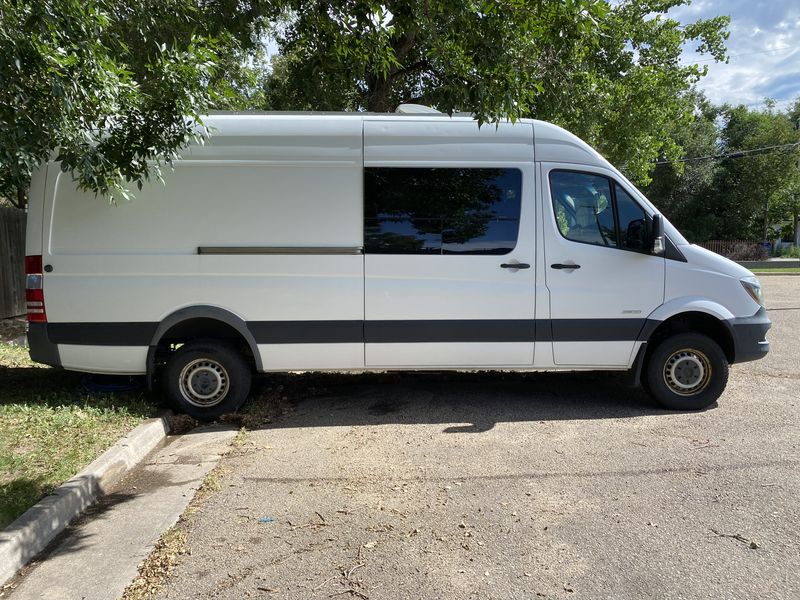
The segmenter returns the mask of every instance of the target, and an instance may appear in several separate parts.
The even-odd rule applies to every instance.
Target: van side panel
[[[362,192],[361,120],[355,120],[230,118],[217,118],[222,131],[203,146],[193,146],[171,171],[165,170],[166,186],[154,180],[135,193],[135,200],[113,204],[77,190],[69,175],[51,168],[45,212],[46,241],[43,261],[54,268],[44,279],[49,324],[71,324],[59,336],[63,367],[98,372],[144,373],[148,343],[159,322],[179,309],[199,305],[221,307],[252,325],[265,369],[363,366],[363,345],[345,339],[308,347],[300,364],[269,364],[285,353],[287,340],[272,334],[284,321],[363,321]]]
[[[461,253],[443,250],[428,252],[396,250],[390,253],[365,248],[365,358],[367,367],[429,368],[461,366],[469,367],[532,366],[534,357],[535,273],[534,221],[535,182],[532,125],[523,123],[478,126],[474,121],[438,121],[427,119],[367,117],[365,121],[365,167],[388,177],[392,170],[437,169],[442,173],[449,169],[517,172],[521,186],[518,191],[509,189],[503,192],[517,198],[519,205],[515,240],[508,252],[498,253],[479,251]],[[480,193],[470,190],[469,198],[478,198]],[[510,268],[514,262],[526,265],[519,269]],[[457,218],[468,219],[467,211]],[[436,204],[428,196],[428,206]],[[490,213],[489,203],[482,210]],[[459,221],[451,216],[451,224]]]

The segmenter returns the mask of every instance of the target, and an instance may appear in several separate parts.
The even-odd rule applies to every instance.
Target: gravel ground
[[[285,386],[289,412],[250,434],[241,450],[223,461],[222,489],[210,497],[187,526],[189,554],[184,555],[160,598],[489,598],[799,598],[800,590],[800,478],[798,474],[800,277],[763,277],[774,326],[769,336],[773,350],[764,361],[733,366],[729,386],[718,406],[701,413],[664,413],[639,391],[620,388],[618,378],[604,374],[582,375],[426,374],[298,377]]]

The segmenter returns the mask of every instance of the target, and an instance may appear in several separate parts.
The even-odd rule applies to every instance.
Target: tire
[[[173,353],[167,362],[163,378],[164,391],[170,404],[176,412],[185,413],[196,419],[203,421],[212,421],[224,414],[237,411],[245,402],[250,390],[252,375],[251,369],[240,353],[232,346],[221,342],[211,341],[198,341],[185,344]]]
[[[685,333],[674,335],[660,342],[648,357],[645,367],[643,386],[646,391],[665,408],[686,411],[701,410],[710,406],[719,398],[726,386],[729,372],[727,358],[718,344],[703,334]]]

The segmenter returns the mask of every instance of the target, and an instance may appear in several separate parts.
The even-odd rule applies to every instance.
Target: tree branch
[[[401,77],[429,66],[429,63],[427,59],[422,59],[418,61],[389,74],[389,79],[392,80],[397,77]]]
[[[404,34],[397,45],[392,44],[396,56],[398,60],[404,58],[412,48],[414,45],[416,37],[416,31],[411,31]]]

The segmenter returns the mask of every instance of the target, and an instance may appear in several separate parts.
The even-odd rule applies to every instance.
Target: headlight
[[[764,296],[762,290],[759,280],[755,277],[747,277],[740,280],[741,283],[745,290],[752,299],[761,306],[765,306]]]

